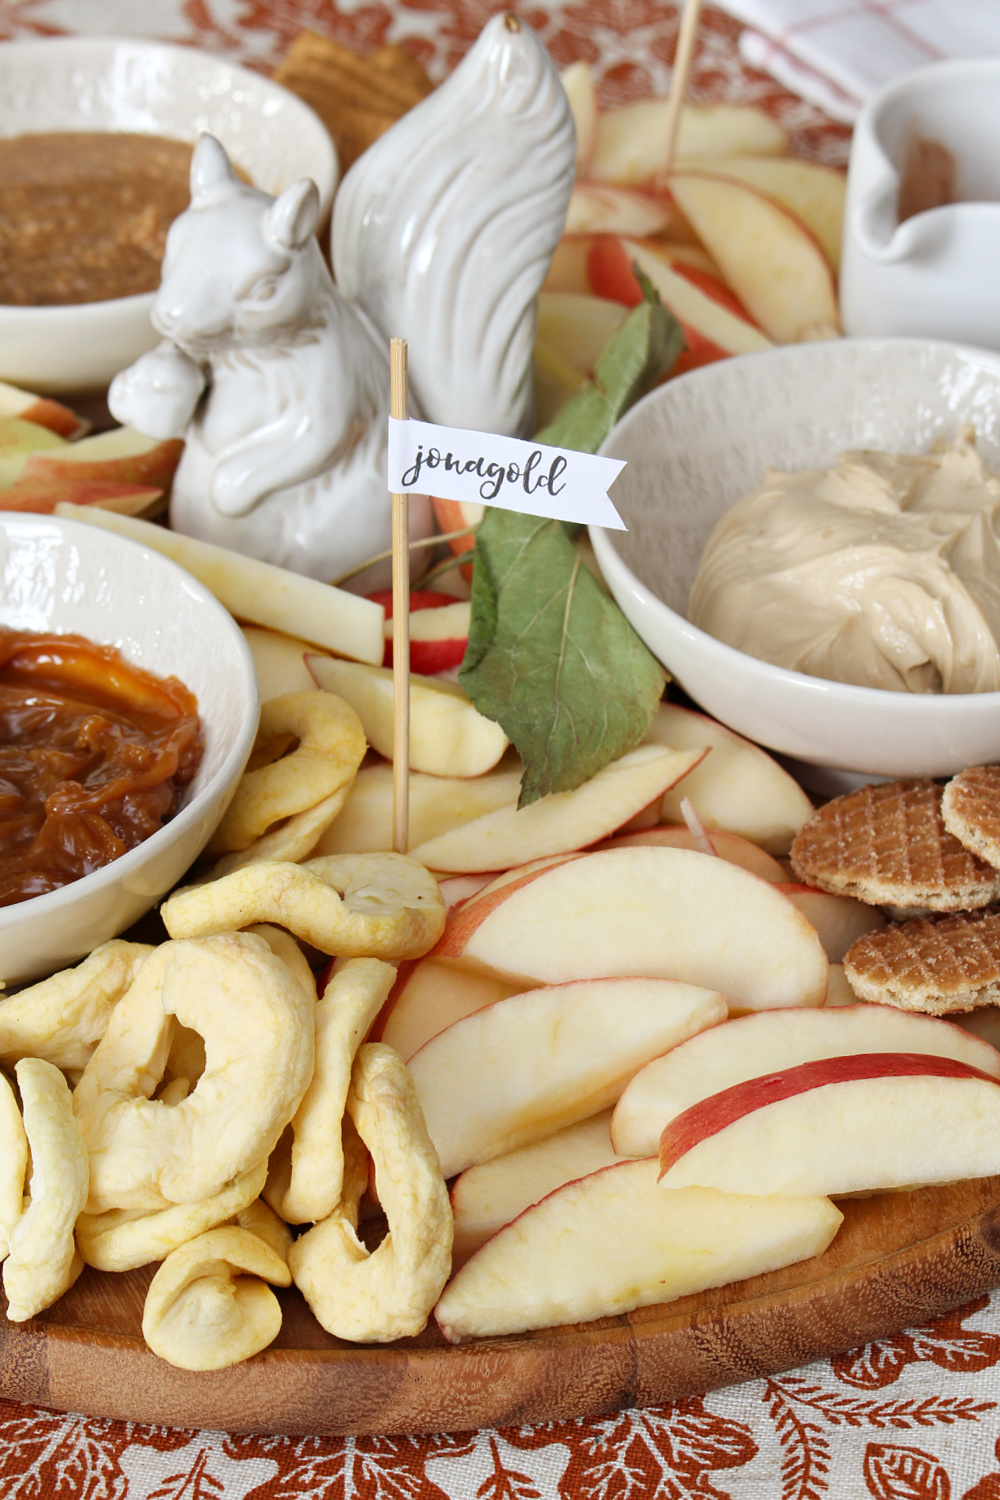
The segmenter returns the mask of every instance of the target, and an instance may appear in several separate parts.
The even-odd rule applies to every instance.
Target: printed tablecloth
[[[0,1400],[0,1500],[432,1500],[634,1500],[655,1496],[670,1500],[797,1500],[873,1496],[881,1500],[1000,1500],[1000,1299],[976,1300],[937,1322],[780,1376],[661,1406],[584,1420],[447,1435],[378,1438],[265,1437],[175,1430],[36,1410]],[[473,0],[185,0],[0,0],[0,37],[12,39],[73,33],[145,35],[225,51],[260,70],[272,69],[304,26],[365,52],[398,41],[417,55],[436,80],[453,68],[497,6]],[[540,32],[560,66],[583,57],[595,68],[604,104],[667,91],[676,37],[677,11],[659,0],[550,0],[512,6]],[[759,103],[782,121],[798,155],[838,165],[846,161],[849,132],[740,61],[737,22],[710,8],[705,11],[691,92],[694,99]]]

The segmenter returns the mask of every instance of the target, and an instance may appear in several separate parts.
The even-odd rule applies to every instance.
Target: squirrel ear
[[[192,154],[190,172],[190,186],[192,203],[216,197],[222,189],[238,182],[226,151],[216,138],[206,133],[199,137]]]
[[[315,184],[309,179],[302,179],[286,189],[266,212],[264,221],[266,234],[283,249],[301,249],[313,234],[319,216],[319,196]]]

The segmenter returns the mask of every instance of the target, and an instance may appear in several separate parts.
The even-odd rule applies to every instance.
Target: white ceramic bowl
[[[863,447],[919,454],[966,422],[973,423],[985,463],[1000,470],[1000,355],[917,340],[844,340],[788,346],[712,364],[661,386],[636,405],[612,432],[601,451],[628,461],[612,492],[629,532],[592,531],[594,548],[612,593],[643,640],[705,711],[768,748],[815,766],[870,776],[944,776],[970,765],[1000,760],[1000,694],[917,695],[842,685],[771,665],[719,642],[686,621],[688,596],[705,542],[718,516],[761,483],[766,465],[788,470],[828,465],[842,450]]]
[[[107,866],[59,890],[0,909],[0,977],[9,985],[63,968],[128,927],[179,881],[209,839],[228,805],[253,743],[260,709],[250,650],[232,618],[204,587],[174,563],[136,543],[78,522],[0,512],[0,626],[78,634],[119,649],[126,659],[161,676],[177,675],[197,696],[204,747],[202,763],[175,816],[149,839]]]
[[[262,189],[275,195],[301,177],[311,177],[319,189],[323,219],[329,212],[338,176],[337,155],[330,136],[316,114],[295,95],[265,77],[208,53],[185,47],[120,38],[59,38],[0,44],[0,136],[56,131],[117,131],[155,134],[192,142],[205,130],[219,138],[234,162]],[[64,307],[0,306],[0,378],[43,393],[69,393],[105,389],[112,377],[159,341],[150,321],[154,293]]]

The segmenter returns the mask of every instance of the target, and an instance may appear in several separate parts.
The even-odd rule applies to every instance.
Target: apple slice
[[[868,932],[880,930],[886,926],[885,919],[877,908],[848,896],[831,894],[799,883],[782,883],[779,888],[815,928],[831,963],[841,964],[847,950],[855,940]]]
[[[672,978],[722,991],[731,1005],[744,1009],[766,1009],[824,1003],[828,962],[815,930],[775,887],[727,861],[680,848],[628,847],[574,856],[513,878],[465,903],[449,919],[433,956],[483,966],[497,975],[549,984],[608,975],[638,975]]]
[[[55,514],[108,529],[168,556],[202,582],[236,618],[308,639],[315,645],[363,661],[380,662],[383,654],[383,610],[367,599],[267,563],[136,518],[118,515],[99,507],[59,505]]]
[[[508,805],[427,842],[412,845],[410,855],[436,872],[466,873],[484,869],[504,870],[550,855],[571,852],[607,836],[685,776],[700,759],[698,751],[675,751],[663,746],[639,746],[603,768],[576,790],[548,795],[523,808]]]
[[[410,762],[412,769],[434,775],[454,777],[478,777],[496,765],[509,744],[499,724],[479,714],[458,684],[413,674],[410,680]],[[370,745],[387,759],[393,758],[393,674],[390,669],[330,658],[309,656],[306,663],[319,686],[344,698],[358,713]]]
[[[744,181],[760,189],[779,201],[814,234],[835,273],[839,271],[846,192],[846,174],[826,166],[789,157],[765,157],[742,155],[715,157],[706,155],[677,161],[681,170],[699,169]]]
[[[454,1344],[473,1337],[504,1335],[620,1314],[768,1272],[824,1252],[844,1217],[826,1197],[757,1198],[693,1188],[669,1194],[656,1184],[656,1160],[622,1161],[564,1186],[538,1202],[488,1240],[447,1284],[434,1312],[445,1338]]]
[[[435,590],[415,590],[410,593],[410,617],[409,626],[411,671],[423,675],[434,675],[460,665],[467,647],[470,616],[470,603]],[[386,610],[384,631],[386,643],[382,666],[391,667],[393,663],[393,597],[391,589],[372,593],[367,596]]]
[[[473,874],[447,876],[438,879],[438,885],[445,902],[446,912],[450,911],[476,894],[492,881],[495,872],[482,872]]]
[[[745,182],[701,172],[674,172],[670,178],[670,190],[737,297],[769,337],[781,343],[836,336],[839,332],[839,313],[834,276],[821,247],[807,227],[774,198]]]
[[[660,1160],[664,1187],[712,1186],[767,1195],[866,1193],[938,1184],[1000,1173],[1000,1085],[995,1078],[954,1058],[898,1052],[888,1052],[815,1060],[734,1085],[695,1104],[669,1122],[661,1135]]]
[[[789,885],[787,874],[781,864],[757,845],[737,835],[722,831],[713,831],[708,837],[716,855],[742,867],[762,879],[783,886]],[[661,825],[622,833],[594,847],[601,849],[642,846],[657,846],[683,848],[695,851],[700,847],[688,826]]]
[[[616,1106],[610,1133],[619,1155],[643,1156],[657,1152],[660,1136],[668,1123],[693,1105],[751,1079],[782,1072],[804,1063],[868,1053],[904,1052],[953,1058],[1000,1079],[1000,1054],[983,1041],[938,1018],[855,1002],[852,1006],[761,1012],[745,1015],[691,1039],[639,1071],[628,1084]]]
[[[796,832],[814,812],[809,798],[796,781],[763,750],[712,719],[674,704],[662,703],[645,738],[646,742],[663,743],[685,749],[708,745],[712,752],[684,781],[680,789],[666,793],[661,813],[662,821],[673,824],[683,822],[680,800],[687,796],[707,830],[721,829],[739,834],[775,855],[786,855]]]
[[[576,167],[578,177],[584,175],[592,155],[596,140],[598,109],[596,89],[591,69],[585,61],[576,61],[559,74],[571,108],[576,132]]]
[[[847,977],[842,964],[834,962],[830,964],[827,995],[825,1003],[826,1008],[849,1006],[864,1003],[854,991]],[[959,1023],[962,1018],[952,1017],[952,1022]]]
[[[562,1186],[619,1161],[612,1147],[609,1132],[611,1110],[606,1110],[530,1144],[466,1170],[455,1180],[451,1195],[454,1222],[453,1267],[456,1271],[487,1239],[533,1204]]]
[[[607,300],[601,297],[570,292],[542,292],[538,296],[538,337],[544,348],[557,352],[568,364],[574,373],[581,378],[590,378],[600,355],[609,339],[619,328],[627,315],[626,309],[620,301]]]
[[[504,806],[516,807],[522,772],[520,761],[507,756],[489,772],[473,778],[442,776],[411,772],[409,781],[410,837],[422,843]],[[321,837],[316,854],[374,853],[392,850],[393,766],[381,762],[363,766],[356,776],[343,810]]]
[[[24,474],[11,485],[0,490],[0,509],[40,514],[53,514],[58,504],[94,505],[126,515],[135,515],[149,511],[162,496],[162,489],[148,486],[98,479],[77,478],[70,474],[65,477],[33,476]]]
[[[168,490],[184,447],[181,439],[155,439],[128,427],[119,427],[61,447],[56,451],[39,452],[32,455],[25,466],[25,475],[35,477],[67,477],[67,466],[74,478],[99,480],[146,485],[163,490]]]
[[[585,236],[564,237],[556,246],[541,292],[565,292],[588,295],[591,289],[587,271],[587,256],[593,240]]]
[[[727,1016],[726,1000],[715,991],[666,979],[621,977],[577,981],[534,989],[492,1003],[442,1030],[407,1060],[429,1133],[446,1178],[593,1114],[613,1103],[637,1068],[703,1028],[717,1024]]]
[[[315,648],[304,640],[255,626],[243,625],[242,632],[252,655],[261,702],[292,692],[315,689],[315,680],[305,664],[305,654],[315,654]]]
[[[4,382],[0,381],[0,418],[15,417],[47,428],[63,439],[72,440],[84,434],[88,428],[88,423],[68,407],[53,399],[40,396]]]
[[[406,1062],[426,1043],[456,1022],[498,1001],[520,992],[518,985],[426,957],[399,965],[397,979],[372,1035],[372,1040],[381,1040],[394,1047]]]
[[[681,221],[672,200],[666,196],[598,183],[577,182],[573,190],[567,213],[564,232],[569,235],[621,235],[642,237],[681,231]]]
[[[15,416],[0,418],[0,490],[8,488],[21,478],[31,457],[37,453],[60,450],[69,446],[66,441],[49,428]]]
[[[593,180],[629,186],[641,185],[657,177],[663,168],[668,99],[659,98],[637,101],[601,111],[598,119],[597,135],[589,170]],[[758,155],[783,155],[787,149],[787,137],[776,121],[760,110],[748,106],[708,105],[682,107],[676,150],[679,156],[751,153]]]

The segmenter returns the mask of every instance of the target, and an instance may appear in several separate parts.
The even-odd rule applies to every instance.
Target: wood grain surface
[[[322,1331],[295,1290],[281,1293],[285,1320],[276,1344],[250,1361],[223,1371],[193,1374],[168,1366],[145,1348],[140,1331],[143,1298],[154,1267],[113,1276],[87,1269],[69,1293],[37,1320],[18,1326],[0,1316],[0,1396],[45,1407],[181,1427],[269,1433],[384,1434],[447,1431],[564,1419],[656,1403],[789,1368],[928,1320],[1000,1284],[1000,1177],[840,1203],[846,1222],[823,1256],[718,1290],[582,1325],[449,1347],[431,1327],[420,1338],[380,1347],[347,1345]]]

